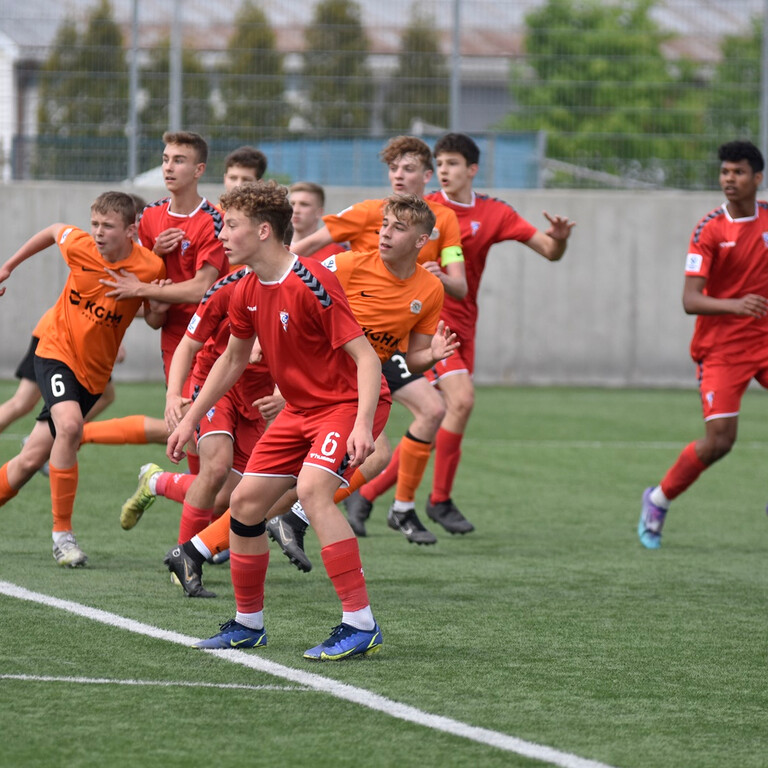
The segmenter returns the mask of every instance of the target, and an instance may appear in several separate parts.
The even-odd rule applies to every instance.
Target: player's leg
[[[106,410],[109,406],[113,404],[116,398],[115,386],[111,378],[110,378],[103,393],[85,417],[86,423],[94,419]]]
[[[469,370],[454,370],[439,377],[440,390],[445,400],[446,414],[436,434],[433,480],[433,486],[426,508],[427,515],[451,533],[469,533],[475,528],[463,515],[452,501],[452,491],[461,456],[461,443],[474,406],[475,392]]]
[[[9,425],[31,412],[39,402],[41,397],[40,391],[35,381],[27,378],[21,378],[14,394],[7,400],[0,405],[0,432],[3,432]]]
[[[30,480],[39,469],[48,460],[53,444],[53,436],[47,421],[37,421],[19,453],[0,468],[0,507],[16,495],[23,485]]]
[[[642,495],[640,519],[638,525],[638,535],[643,546],[649,549],[658,549],[661,545],[661,534],[671,502],[691,486],[706,469],[730,451],[737,437],[739,413],[741,398],[756,370],[753,365],[727,365],[706,362],[699,365],[699,378],[701,402],[705,424],[705,436],[686,445],[658,485],[647,488]]]

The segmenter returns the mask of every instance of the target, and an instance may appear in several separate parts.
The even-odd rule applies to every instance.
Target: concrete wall
[[[698,219],[721,202],[719,193],[488,190],[514,205],[523,216],[543,230],[547,225],[541,210],[567,215],[578,223],[563,261],[551,264],[520,244],[506,243],[495,246],[489,257],[481,290],[476,379],[479,383],[632,386],[694,386],[694,369],[687,352],[694,319],[683,314],[681,299],[684,260],[690,233]],[[0,298],[0,378],[9,378],[28,345],[30,332],[41,314],[55,301],[66,276],[66,266],[54,248],[27,261],[11,277],[6,295]],[[0,226],[4,236],[3,260],[36,231],[57,220],[88,228],[90,202],[107,187],[90,184],[19,183],[0,186]],[[138,320],[126,334],[128,360],[115,368],[115,380],[161,379],[158,335]],[[387,189],[328,188],[327,210],[334,212],[359,199],[385,196]],[[163,188],[135,189],[150,201],[164,195]],[[221,189],[204,186],[202,192],[215,201]]]

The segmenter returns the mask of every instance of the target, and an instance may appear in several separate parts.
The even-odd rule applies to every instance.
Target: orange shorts
[[[742,397],[753,377],[763,388],[768,388],[768,360],[759,363],[754,361],[735,363],[725,363],[715,360],[706,360],[698,363],[698,379],[704,420],[738,416]]]
[[[346,449],[347,441],[354,425],[357,414],[357,403],[346,403],[333,408],[318,408],[317,412],[309,411],[297,411],[286,405],[256,445],[245,470],[246,475],[263,475],[276,477],[297,476],[304,464],[315,466],[338,476],[345,487],[354,470],[350,470]],[[373,433],[375,439],[385,426],[392,403],[380,400],[374,416]]]

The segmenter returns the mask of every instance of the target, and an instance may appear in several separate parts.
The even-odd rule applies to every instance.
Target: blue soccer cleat
[[[368,655],[378,652],[382,646],[382,636],[380,628],[377,623],[372,630],[361,630],[344,623],[334,627],[329,638],[319,645],[304,652],[304,658],[317,661],[336,661],[357,655]]]
[[[648,549],[658,549],[661,545],[661,533],[665,518],[668,510],[662,508],[655,505],[650,501],[650,497],[653,487],[649,487],[644,492],[642,496],[642,502],[641,513],[638,525],[638,534],[641,544]]]
[[[255,630],[238,623],[234,618],[220,625],[220,632],[212,637],[195,643],[192,647],[210,649],[241,649],[267,646],[267,639],[265,629]]]

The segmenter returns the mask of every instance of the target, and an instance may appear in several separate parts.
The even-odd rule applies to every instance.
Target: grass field
[[[696,392],[489,388],[480,390],[454,497],[478,530],[465,538],[437,531],[438,545],[420,549],[386,527],[387,498],[378,501],[361,548],[372,603],[386,642],[381,653],[368,659],[319,665],[302,660],[301,653],[324,638],[340,616],[338,604],[323,570],[315,536],[308,535],[308,552],[317,568],[302,575],[275,549],[268,574],[265,615],[270,645],[258,651],[205,653],[185,647],[186,637],[207,637],[235,612],[228,566],[206,567],[205,584],[220,595],[217,600],[189,600],[169,582],[161,557],[175,541],[180,508],[161,498],[130,533],[119,529],[119,506],[135,487],[137,468],[150,459],[167,466],[160,446],[83,447],[74,528],[90,560],[87,569],[60,570],[51,558],[49,484],[38,475],[0,513],[0,692],[1,766],[234,766],[530,766],[539,765],[701,768],[768,765],[768,538],[766,462],[768,451],[768,397],[750,390],[743,403],[740,437],[734,451],[673,505],[659,552],[643,551],[635,534],[641,491],[659,479],[683,445],[702,431]],[[120,384],[111,415],[162,409],[163,393],[157,385]],[[0,435],[0,462],[15,454],[30,419]],[[396,437],[408,422],[396,405],[389,433]],[[6,399],[16,384],[1,382],[0,398]],[[544,748],[523,755],[529,742]],[[423,509],[426,487],[416,502]]]

